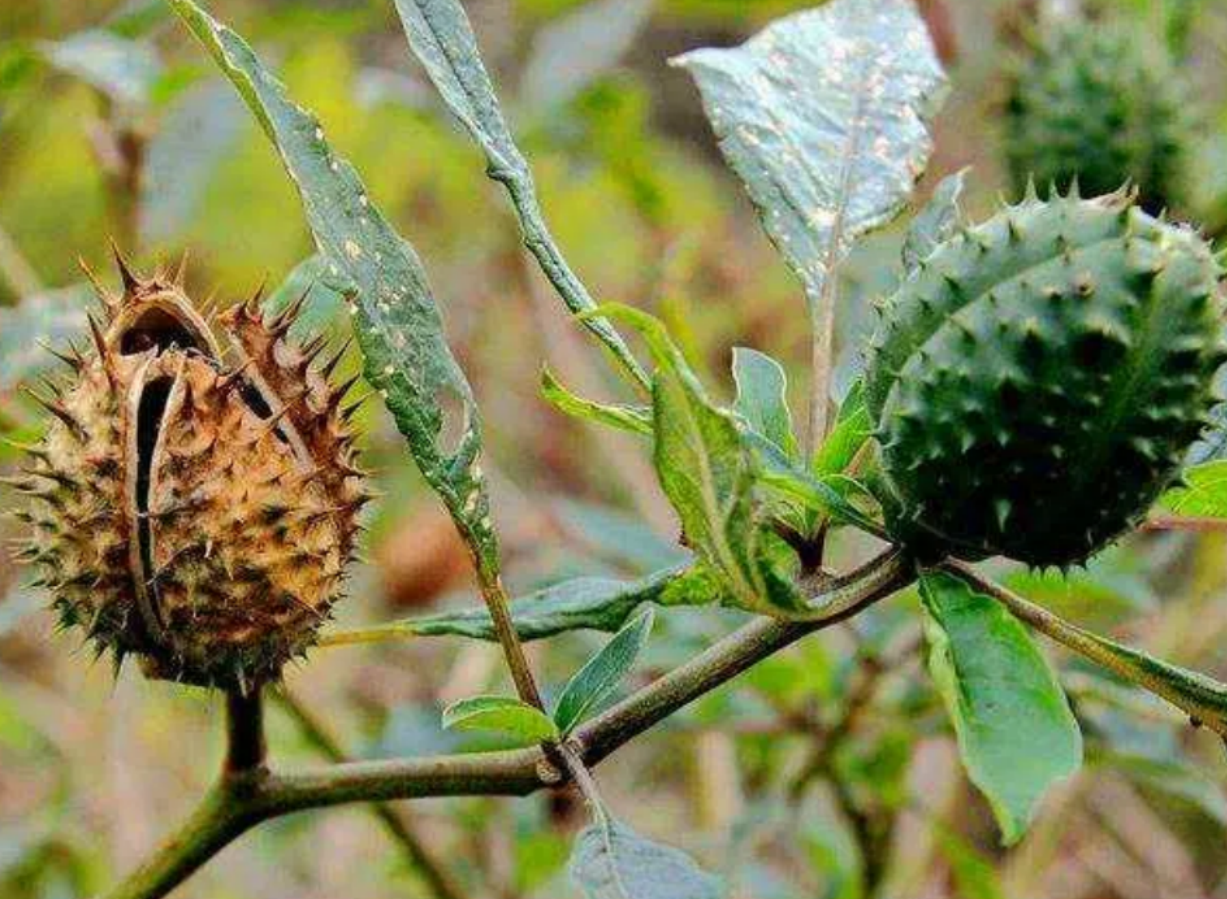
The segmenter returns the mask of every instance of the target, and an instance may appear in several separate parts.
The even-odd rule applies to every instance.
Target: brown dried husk
[[[220,339],[183,291],[181,275],[138,278],[120,260],[124,291],[116,296],[99,287],[106,321],[92,326],[93,350],[63,355],[73,370],[72,381],[42,401],[54,417],[17,486],[32,496],[26,516],[33,531],[25,556],[39,566],[65,626],[83,627],[99,653],[138,654],[148,676],[241,690],[279,675],[287,661],[304,653],[339,596],[358,530],[357,513],[370,496],[357,463],[353,432],[341,400],[353,381],[336,388],[329,383],[345,348],[320,367],[313,364],[325,346],[321,338],[301,347],[288,336],[302,303],[266,322],[253,299],[219,316],[235,361],[224,363]]]

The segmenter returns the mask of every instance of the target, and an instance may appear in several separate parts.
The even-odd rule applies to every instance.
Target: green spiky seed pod
[[[1187,102],[1174,69],[1162,51],[1131,31],[1101,23],[1074,19],[1052,27],[1038,42],[1033,55],[1012,72],[1004,122],[1005,155],[1011,177],[1020,195],[1031,177],[1041,186],[1054,184],[1064,192],[1076,178],[1087,195],[1105,194],[1129,182],[1137,187],[1142,207],[1153,213],[1181,205],[1186,146],[1190,144]]]
[[[324,341],[300,347],[286,337],[298,309],[265,323],[254,302],[233,308],[219,317],[237,361],[230,367],[222,361],[221,338],[187,298],[178,278],[137,278],[121,261],[122,295],[99,289],[106,321],[92,324],[92,351],[62,355],[72,369],[71,381],[41,401],[54,417],[16,486],[29,494],[32,535],[24,556],[39,566],[65,626],[83,627],[100,653],[138,654],[147,675],[201,685],[243,688],[278,676],[285,663],[306,650],[339,594],[344,570],[354,548],[357,511],[368,498],[341,399],[348,387],[328,384],[336,361],[313,368]]]
[[[1001,554],[1038,566],[1077,564],[1135,523],[1175,475],[1186,448],[1196,440],[1213,404],[1212,377],[1227,356],[1222,333],[1218,266],[1198,234],[1152,218],[1121,192],[1089,201],[1071,197],[1041,201],[1032,196],[940,245],[883,305],[881,321],[868,349],[865,398],[878,423],[890,530],[924,555],[974,557]]]

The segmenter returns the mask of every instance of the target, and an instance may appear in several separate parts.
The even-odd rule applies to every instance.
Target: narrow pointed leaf
[[[968,169],[964,168],[942,180],[935,188],[929,201],[910,223],[901,253],[905,270],[909,274],[916,270],[922,260],[928,257],[938,245],[953,236],[961,221],[959,199],[963,190]]]
[[[787,381],[785,371],[779,363],[764,353],[746,347],[734,347],[733,352],[733,374],[737,390],[734,408],[743,417],[750,428],[780,449],[787,457],[794,458],[797,454],[797,447],[790,410],[787,401]]]
[[[626,625],[569,680],[559,699],[553,717],[560,732],[564,735],[585,719],[608,695],[614,691],[629,672],[650,635],[654,618],[651,607],[638,614]]]
[[[779,19],[739,48],[696,50],[673,60],[694,76],[720,148],[747,188],[767,232],[803,284],[812,304],[817,304],[834,267],[846,255],[857,236],[890,220],[904,206],[933,149],[928,124],[945,95],[945,79],[924,23],[910,0],[834,0],[819,7]]]
[[[169,1],[239,91],[278,151],[301,196],[308,223],[334,286],[354,297],[355,329],[364,356],[366,380],[382,395],[426,480],[442,498],[489,580],[498,567],[498,546],[488,513],[488,498],[478,462],[481,446],[479,420],[472,392],[447,344],[440,317],[420,259],[371,202],[353,166],[333,153],[315,116],[290,100],[283,85],[266,69],[245,41],[190,0]]]
[[[520,221],[526,246],[534,255],[572,313],[589,312],[596,304],[578,277],[572,272],[550,234],[539,205],[530,167],[516,144],[504,118],[493,84],[484,66],[472,27],[459,0],[394,0],[410,46],[453,114],[459,119],[486,155],[488,176],[505,185]],[[596,317],[587,317],[585,323],[638,382],[646,386],[647,377],[621,337],[608,322]]]
[[[719,899],[726,893],[719,879],[701,870],[692,859],[680,850],[644,839],[629,827],[601,813],[597,820],[578,834],[569,866],[570,877],[588,899]]]
[[[621,430],[644,435],[652,435],[651,411],[648,407],[619,404],[600,403],[580,397],[561,384],[547,367],[542,373],[541,388],[543,397],[560,411],[570,416],[595,422]]]
[[[530,641],[580,629],[614,632],[620,629],[637,609],[650,602],[667,603],[675,605],[704,604],[712,600],[706,576],[683,567],[676,566],[634,581],[597,577],[585,577],[568,580],[516,599],[510,605],[514,626],[521,639]],[[462,636],[491,641],[498,640],[488,611],[483,606],[408,620],[396,623],[417,636]]]
[[[464,730],[495,731],[510,735],[527,745],[555,739],[559,736],[553,721],[538,709],[514,697],[483,695],[460,700],[445,708],[442,717],[443,729]]]
[[[943,699],[956,734],[962,760],[969,777],[989,801],[1006,844],[1013,844],[1023,835],[1044,793],[1056,782],[1077,772],[1082,760],[1082,736],[1054,672],[1032,642],[1025,628],[1000,604],[948,573],[924,573],[919,584],[926,614],[925,632],[930,645],[929,670]]]

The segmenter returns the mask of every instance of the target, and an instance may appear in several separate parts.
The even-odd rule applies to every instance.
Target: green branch
[[[172,890],[229,843],[260,822],[294,812],[351,803],[462,795],[524,795],[562,783],[562,776],[541,747],[524,750],[336,764],[317,770],[278,775],[261,766],[224,776],[185,823],[145,862],[104,899],[157,899]],[[894,548],[849,575],[833,579],[813,603],[826,612],[821,619],[799,623],[757,618],[700,654],[577,729],[570,739],[567,751],[586,766],[595,765],[618,748],[699,697],[723,685],[756,664],[807,635],[843,620],[908,584],[913,577],[911,560]]]

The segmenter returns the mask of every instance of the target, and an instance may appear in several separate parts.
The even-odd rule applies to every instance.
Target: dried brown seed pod
[[[302,303],[266,322],[255,299],[220,314],[218,334],[182,290],[181,277],[137,277],[120,258],[122,295],[98,287],[106,321],[91,321],[93,350],[60,355],[72,369],[71,381],[40,400],[53,417],[43,442],[29,449],[31,461],[14,483],[32,500],[24,514],[33,531],[23,556],[38,565],[64,625],[84,628],[99,653],[138,654],[148,676],[239,689],[278,676],[285,662],[307,650],[341,591],[345,568],[354,550],[358,511],[369,498],[342,398],[350,386],[329,384],[341,353],[317,367],[323,340],[299,346],[287,336]],[[223,361],[223,336],[235,361]]]

